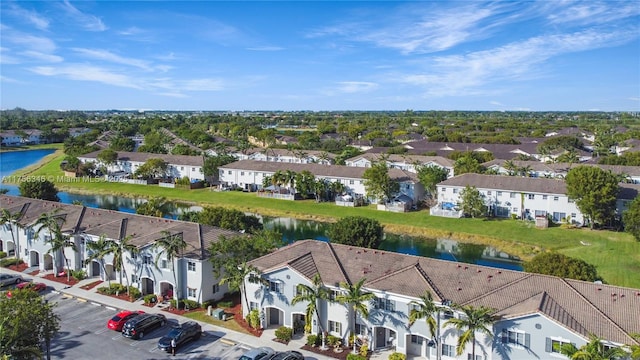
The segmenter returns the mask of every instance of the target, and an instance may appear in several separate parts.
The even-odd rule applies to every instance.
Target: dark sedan
[[[153,314],[145,313],[137,316],[127,321],[124,325],[122,329],[122,335],[128,338],[137,339],[141,339],[144,337],[145,333],[149,333],[155,329],[163,327],[166,323],[166,317],[161,314]]]

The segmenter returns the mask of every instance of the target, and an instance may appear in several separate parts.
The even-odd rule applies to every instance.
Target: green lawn
[[[98,194],[115,194],[128,197],[144,197],[163,196],[171,200],[193,203],[199,205],[223,206],[265,215],[282,216],[324,221],[334,221],[339,218],[358,215],[376,219],[382,223],[387,231],[434,238],[447,237],[466,242],[482,243],[493,246],[506,252],[527,259],[541,251],[556,250],[569,256],[582,259],[596,266],[600,275],[609,283],[629,287],[640,288],[640,242],[635,241],[631,235],[624,233],[555,227],[537,229],[529,222],[509,220],[455,219],[430,216],[427,210],[407,213],[394,213],[378,211],[372,207],[362,208],[339,207],[329,203],[316,203],[312,200],[290,201],[259,198],[255,194],[230,191],[218,192],[207,189],[191,190],[172,189],[149,186],[87,181],[80,179],[64,178],[59,166],[65,155],[59,150],[54,154],[48,156],[38,165],[18,172],[13,175],[42,176],[53,179],[60,190]]]

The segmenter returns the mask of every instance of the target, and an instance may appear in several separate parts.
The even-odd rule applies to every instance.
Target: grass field
[[[454,219],[430,216],[427,210],[407,213],[393,213],[379,211],[372,207],[360,208],[339,207],[329,203],[316,203],[312,200],[290,201],[259,198],[254,194],[230,191],[222,192],[212,191],[208,189],[188,190],[161,188],[157,186],[149,186],[102,182],[91,182],[81,179],[65,178],[59,167],[64,155],[60,149],[38,164],[13,174],[20,176],[34,176],[51,178],[59,189],[64,191],[97,194],[113,194],[125,197],[147,197],[162,196],[168,199],[205,206],[223,206],[247,212],[330,222],[346,216],[363,216],[375,219],[384,225],[386,231],[435,238],[450,238],[465,242],[486,244],[527,260],[539,252],[554,250],[569,256],[581,259],[596,266],[600,275],[609,283],[629,287],[640,288],[640,242],[635,241],[631,235],[626,233],[557,227],[542,229],[535,228],[532,223],[513,220]]]

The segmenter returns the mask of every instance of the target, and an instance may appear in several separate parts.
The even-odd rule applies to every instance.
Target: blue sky
[[[395,2],[369,1],[262,1],[258,2],[228,1],[1,1],[0,6],[0,52],[1,108],[97,110],[114,109],[200,110],[420,110],[640,111],[640,1],[501,1],[493,2],[465,1]]]

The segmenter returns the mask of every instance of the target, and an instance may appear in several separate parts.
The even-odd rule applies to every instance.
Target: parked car
[[[131,311],[125,310],[120,312],[114,316],[108,321],[107,326],[110,329],[116,331],[121,331],[125,323],[129,320],[145,312],[141,311]]]
[[[258,347],[260,348],[255,348],[248,351],[241,356],[238,360],[269,360],[275,355],[275,351],[269,347]]]
[[[142,339],[146,333],[153,331],[155,329],[162,327],[166,324],[166,317],[161,314],[153,314],[145,313],[137,316],[125,322],[122,328],[122,335],[128,338],[137,339]]]
[[[0,287],[2,287],[13,284],[18,284],[25,280],[20,276],[22,275],[12,274],[0,274]]]
[[[304,360],[304,355],[298,351],[292,350],[288,350],[290,351],[279,352],[274,355],[270,360]]]
[[[200,324],[194,321],[189,321],[180,325],[172,327],[168,334],[159,339],[158,348],[167,352],[171,351],[171,342],[174,338],[177,346],[175,347],[179,347],[188,342],[199,339],[201,335],[202,330]]]

